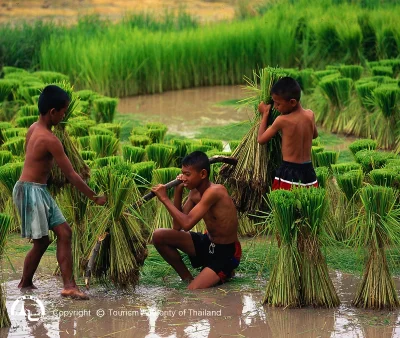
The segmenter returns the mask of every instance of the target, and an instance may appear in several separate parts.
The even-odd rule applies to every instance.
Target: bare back
[[[236,209],[234,204],[225,187],[218,184],[213,184],[207,189],[212,189],[212,193],[218,195],[217,200],[206,213],[203,217],[205,222],[210,239],[217,244],[229,244],[238,241],[237,233],[238,229],[238,222]],[[190,192],[190,198],[194,204],[198,204],[201,199],[200,193],[195,189]]]
[[[283,160],[286,161],[296,163],[304,163],[311,160],[311,152],[312,140],[316,132],[314,113],[310,110],[306,110],[301,108],[287,115],[281,115],[282,149]]]
[[[25,181],[46,184],[53,165],[53,157],[48,149],[48,145],[52,142],[59,142],[55,135],[50,131],[36,122],[29,129],[26,138],[26,153],[24,165],[20,180]]]

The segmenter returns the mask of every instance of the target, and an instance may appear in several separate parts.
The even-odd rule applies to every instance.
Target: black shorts
[[[204,234],[195,232],[190,232],[193,242],[195,248],[196,256],[189,256],[191,263],[194,268],[207,267],[214,271],[219,276],[222,283],[223,283],[232,276],[233,270],[237,268],[240,262],[241,254],[241,246],[239,241],[228,244],[214,244],[209,238],[208,234]]]
[[[272,188],[272,190],[276,190],[281,189],[290,190],[293,186],[312,187],[310,186],[318,187],[318,183],[316,175],[313,167],[311,162],[303,163],[295,163],[283,161],[281,166],[277,169],[275,177]]]

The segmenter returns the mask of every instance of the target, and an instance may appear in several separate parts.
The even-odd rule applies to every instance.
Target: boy
[[[104,205],[106,201],[106,196],[97,196],[74,170],[64,151],[62,143],[51,131],[52,127],[61,122],[68,107],[70,99],[67,93],[57,86],[49,85],[44,89],[39,98],[38,105],[40,116],[38,121],[29,128],[26,138],[26,155],[24,165],[20,179],[16,184],[13,191],[13,200],[21,217],[22,237],[33,238],[33,247],[28,253],[24,262],[23,274],[18,287],[22,289],[35,289],[33,282],[33,277],[43,255],[50,243],[47,231],[52,230],[57,237],[57,259],[59,264],[64,285],[61,296],[79,299],[88,299],[87,295],[79,290],[72,275],[71,230],[60,210],[46,188],[46,183],[53,165],[53,158],[65,175],[69,182],[77,188],[90,199],[99,205]]]
[[[177,177],[184,182],[175,188],[174,203],[169,200],[164,185],[157,185],[152,190],[168,210],[173,218],[173,229],[157,229],[153,235],[153,244],[160,254],[176,271],[183,281],[191,281],[187,288],[192,290],[210,287],[220,282],[224,282],[231,277],[233,270],[239,265],[241,254],[241,248],[237,235],[238,222],[236,209],[233,202],[224,186],[211,183],[209,179],[210,166],[208,158],[203,152],[195,151],[184,158],[182,164],[182,174]],[[189,255],[193,267],[204,267],[199,275],[194,279],[182,260],[177,248]],[[206,224],[207,233],[202,234],[189,231],[203,218]],[[187,187],[190,191],[187,201],[182,208],[182,196],[184,187]]]
[[[273,183],[272,190],[281,189],[289,190],[294,186],[301,186],[308,187],[313,186],[318,187],[317,178],[311,160],[311,155],[312,139],[318,137],[314,114],[311,110],[306,110],[301,106],[300,101],[301,89],[298,83],[292,77],[284,77],[276,82],[276,83],[271,89],[271,93],[275,109],[279,111],[281,115],[277,117],[271,126],[267,128],[267,122],[271,106],[261,102],[257,110],[263,115],[258,134],[258,143],[263,144],[267,143],[279,130],[282,134],[282,151],[283,161],[281,167],[277,170],[275,178]]]

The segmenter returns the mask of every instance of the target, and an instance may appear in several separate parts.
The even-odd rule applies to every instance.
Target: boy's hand
[[[102,206],[106,203],[107,199],[106,196],[102,195],[103,196],[97,196],[94,198],[94,202],[98,205]]]
[[[161,184],[157,184],[159,185],[154,186],[151,190],[158,198],[160,201],[164,200],[168,198],[167,191],[165,185]]]
[[[183,182],[176,186],[176,188],[178,188],[183,189],[184,185],[183,180],[184,182],[184,175],[182,174],[178,174],[180,175],[177,175],[176,179],[181,181]]]
[[[263,118],[265,114],[267,117],[269,113],[271,108],[271,104],[268,104],[268,105],[263,102],[260,102],[259,107],[258,105],[258,110],[262,116]]]

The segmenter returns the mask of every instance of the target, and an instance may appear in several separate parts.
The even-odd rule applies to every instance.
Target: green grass
[[[244,121],[237,123],[229,124],[224,126],[206,127],[200,127],[197,135],[196,133],[196,138],[210,138],[223,140],[227,141],[232,140],[240,140],[248,131],[251,127],[250,121]]]

